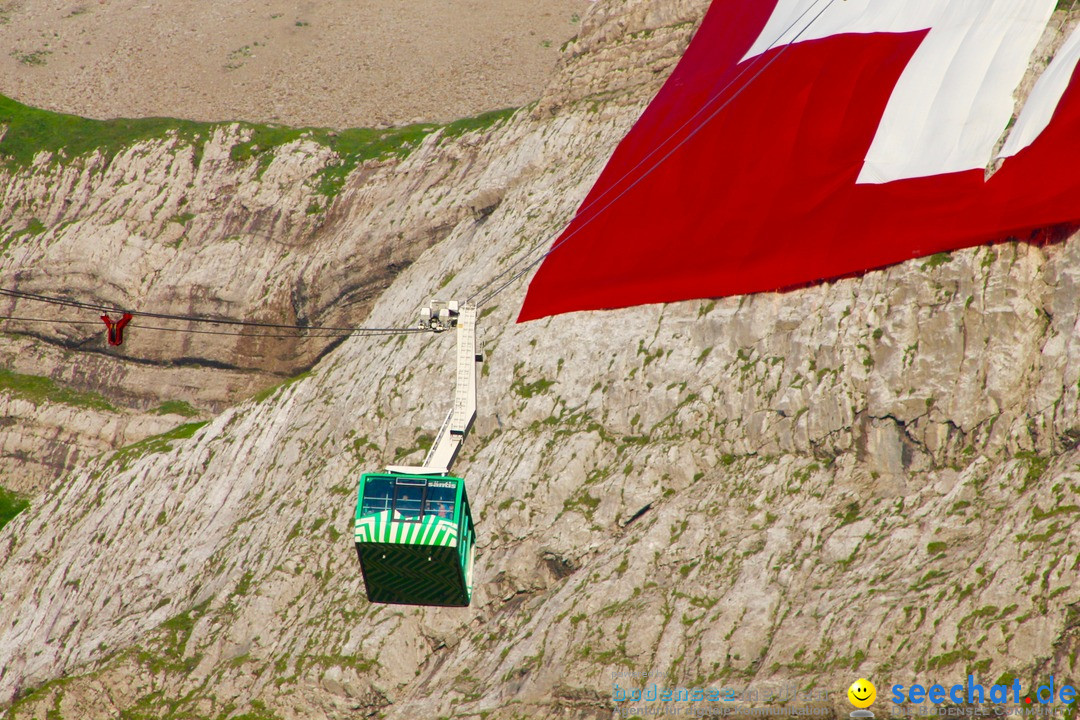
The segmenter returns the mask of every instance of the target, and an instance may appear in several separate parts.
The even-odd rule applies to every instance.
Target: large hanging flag
[[[785,289],[865,271],[916,257],[1012,238],[1029,240],[1042,230],[1080,223],[1080,30],[1067,39],[1020,109],[1014,97],[1055,10],[1057,0],[714,0],[695,38],[667,83],[616,151],[569,226],[552,247],[532,281],[518,320],[569,312]]]

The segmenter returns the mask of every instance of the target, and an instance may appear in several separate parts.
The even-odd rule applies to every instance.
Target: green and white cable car
[[[473,559],[475,536],[464,480],[447,476],[426,476],[391,473],[367,473],[361,479],[354,537],[370,602],[446,606],[468,606],[471,600]]]
[[[453,405],[422,466],[390,466],[386,471],[361,475],[355,518],[355,541],[369,601],[383,603],[444,606],[468,606],[472,597],[475,532],[464,479],[449,476],[449,470],[476,415],[476,365],[480,360],[475,343],[476,306],[435,302],[421,311],[422,325],[436,331],[457,328],[457,371]]]

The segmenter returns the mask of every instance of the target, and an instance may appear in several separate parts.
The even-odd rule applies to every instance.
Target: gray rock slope
[[[1073,238],[1045,247],[1009,243],[933,257],[797,292],[577,314],[515,326],[524,287],[515,284],[484,309],[481,335],[486,351],[479,419],[456,471],[468,479],[478,514],[477,589],[472,608],[451,610],[374,606],[366,602],[350,535],[357,476],[390,462],[416,460],[449,404],[451,337],[352,338],[325,356],[310,375],[214,417],[83,463],[0,534],[0,700],[8,717],[319,718],[611,718],[613,685],[640,687],[642,672],[670,685],[774,688],[791,682],[829,694],[819,705],[846,714],[843,690],[859,675],[885,683],[1070,677],[1078,648],[1080,539],[1071,522],[1080,510],[1080,346],[1080,242]],[[614,146],[685,46],[704,3],[610,1],[595,5],[548,95],[492,134],[475,137],[475,170],[465,188],[449,177],[446,193],[493,193],[494,211],[465,217],[397,276],[372,305],[371,325],[401,325],[429,296],[462,297],[565,223]],[[400,166],[405,174],[446,158],[434,137]],[[409,207],[419,190],[401,188],[396,203]]]

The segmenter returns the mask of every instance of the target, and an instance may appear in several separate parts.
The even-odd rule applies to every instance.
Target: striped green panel
[[[390,510],[355,519],[355,543],[389,543],[426,546],[436,546],[453,548],[458,546],[458,530],[454,521],[427,515],[421,522],[411,522],[395,521],[390,518]]]

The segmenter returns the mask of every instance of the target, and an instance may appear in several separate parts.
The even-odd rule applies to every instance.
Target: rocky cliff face
[[[775,688],[791,682],[831,692],[819,705],[843,714],[843,690],[856,677],[907,684],[917,678],[1069,677],[1074,673],[1080,540],[1070,521],[1080,505],[1080,349],[1077,345],[1080,242],[1073,238],[1046,247],[1006,244],[917,260],[866,276],[790,293],[572,315],[514,326],[524,287],[515,284],[484,308],[480,334],[487,353],[477,425],[455,470],[468,479],[478,516],[477,588],[472,607],[461,610],[373,606],[366,602],[350,536],[357,476],[390,462],[415,460],[449,404],[450,337],[351,338],[326,352],[309,376],[211,417],[80,465],[0,534],[0,689],[10,717],[489,717],[611,718],[613,682],[639,688],[642,672],[671,685]],[[371,298],[366,325],[401,325],[428,296],[466,296],[565,223],[610,152],[686,45],[704,2],[598,2],[548,94],[502,127],[446,145],[431,137],[398,166],[357,171],[336,206],[338,238],[359,238],[345,249],[327,241],[298,266],[313,297],[334,299],[361,271],[341,267],[349,258],[406,252],[390,241],[407,218],[444,217]],[[255,280],[270,276],[277,250],[252,242],[240,253]]]
[[[267,323],[352,327],[362,324],[374,299],[400,271],[452,229],[498,203],[505,188],[483,177],[487,163],[479,158],[478,137],[449,128],[422,127],[388,152],[370,151],[371,159],[358,159],[347,188],[327,192],[327,186],[350,160],[306,135],[267,148],[258,127],[236,125],[199,127],[198,134],[171,132],[163,139],[142,141],[108,154],[102,151],[71,158],[43,151],[28,165],[0,169],[0,271],[5,288],[148,312],[244,319]],[[168,403],[184,403],[202,417],[302,371],[343,340],[341,333],[256,329],[139,318],[126,330],[123,347],[109,347],[96,312],[3,298],[3,316],[55,319],[55,325],[7,320],[0,351],[6,367],[20,374],[48,377],[78,391],[99,393],[115,406],[139,415]],[[39,487],[73,466],[91,448],[100,450],[101,426],[124,424],[111,447],[142,439],[155,425],[144,416],[136,425],[83,408],[67,426],[72,442],[61,463],[44,466],[29,485]],[[36,437],[51,434],[44,416],[11,406],[7,414],[19,428],[0,432],[0,445],[22,446],[10,433]],[[27,474],[19,453],[7,452],[3,463],[13,473]]]

